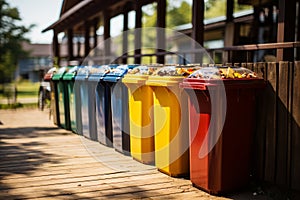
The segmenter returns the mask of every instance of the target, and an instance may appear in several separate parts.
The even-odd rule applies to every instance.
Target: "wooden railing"
[[[293,62],[265,63],[241,63],[241,65],[255,71],[267,81],[267,85],[265,89],[258,94],[258,99],[256,121],[257,123],[255,135],[254,146],[255,153],[253,159],[253,175],[261,180],[277,184],[287,188],[300,191],[300,135],[300,61]]]

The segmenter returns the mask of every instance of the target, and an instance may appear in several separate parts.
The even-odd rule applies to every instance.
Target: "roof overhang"
[[[54,23],[42,31],[43,32],[45,32],[53,29],[57,32],[60,32],[64,30],[64,26],[65,27],[75,19],[79,17],[77,16],[80,15],[84,13],[88,7],[92,6],[95,3],[94,0],[85,0],[83,1],[82,1],[61,15],[61,17]]]
[[[74,29],[74,27],[82,25],[86,21],[101,16],[104,9],[109,10],[110,17],[113,17],[123,13],[128,12],[135,9],[135,4],[137,0],[108,0],[110,1],[104,0],[85,0],[81,1],[77,4],[67,10],[66,6],[70,4],[67,2],[71,0],[65,0],[62,7],[61,14],[60,18],[54,23],[42,31],[43,32],[50,31],[48,30],[53,30],[57,33],[64,32],[69,28],[73,28],[74,33],[81,31]],[[140,5],[144,5],[157,1],[155,0],[138,0]]]

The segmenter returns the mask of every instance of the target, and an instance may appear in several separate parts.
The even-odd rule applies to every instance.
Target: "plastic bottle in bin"
[[[258,78],[257,74],[254,72],[246,68],[240,67],[220,67],[214,66],[216,67],[204,67],[196,71],[189,76],[189,78],[208,79],[232,79],[251,78]]]
[[[166,66],[159,68],[153,73],[153,75],[162,76],[187,76],[191,74],[196,70],[200,68],[199,66],[189,66],[171,65],[166,65]]]

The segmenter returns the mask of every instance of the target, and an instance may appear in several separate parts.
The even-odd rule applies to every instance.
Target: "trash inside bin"
[[[154,164],[155,159],[154,148],[154,118],[152,109],[153,105],[153,92],[151,87],[145,84],[148,79],[148,76],[152,74],[155,71],[156,67],[146,66],[137,66],[128,72],[121,81],[128,87],[129,106],[130,132],[130,147],[131,155],[134,159],[146,164]]]
[[[194,69],[192,68],[188,69],[174,66],[165,66],[154,72],[154,74],[148,78],[145,85],[151,86],[153,91],[154,117],[155,158],[155,165],[160,171],[174,177],[184,176],[188,176],[189,172],[189,159],[188,116],[187,110],[188,108],[187,95],[183,89],[179,88],[179,83]]]
[[[111,98],[112,120],[113,142],[113,146],[115,150],[122,153],[126,155],[130,155],[130,139],[129,124],[128,101],[128,91],[126,86],[120,81],[130,68],[132,68],[136,65],[121,65],[113,69],[112,69],[110,73],[106,74],[103,80],[111,89]]]
[[[264,87],[264,79],[257,78],[256,74],[244,68],[210,67],[200,69],[185,79],[181,85],[189,93],[190,153],[190,179],[195,186],[203,189],[211,193],[219,193],[232,191],[249,184],[250,170],[251,145],[255,123],[254,117],[255,113],[255,103],[256,89]]]
[[[68,108],[69,112],[70,126],[71,130],[75,133],[80,134],[80,131],[76,128],[79,126],[80,128],[80,125],[77,125],[79,117],[80,111],[76,106],[77,104],[78,106],[79,97],[75,91],[76,90],[75,85],[75,77],[79,68],[81,68],[78,66],[72,67],[69,71],[64,74],[63,79],[64,82],[66,86],[66,89],[69,101]]]
[[[65,129],[70,130],[69,108],[68,103],[69,105],[69,100],[68,98],[66,85],[64,83],[62,79],[64,74],[68,71],[69,67],[61,67],[58,71],[58,72],[53,75],[52,80],[55,84],[55,89],[57,93],[56,103],[57,107],[59,124],[57,125]]]

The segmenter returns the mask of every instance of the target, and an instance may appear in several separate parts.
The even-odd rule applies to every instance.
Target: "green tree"
[[[166,27],[169,28],[173,28],[180,25],[191,23],[191,5],[184,0],[167,0],[167,6]],[[152,3],[147,5],[143,7],[143,27],[156,27],[157,25],[157,5],[156,3]],[[142,34],[142,40],[143,46],[147,47],[152,45],[150,45],[156,40],[156,32],[145,32],[145,30]],[[155,53],[155,49],[143,49],[143,53]],[[143,62],[148,62],[149,58],[145,57],[144,59],[143,57]],[[151,61],[155,63],[155,58]]]
[[[191,14],[192,10],[191,5],[186,2],[187,1],[182,1],[179,7],[172,7],[168,10],[167,21],[167,27],[171,28],[184,24],[186,24],[191,22]]]
[[[4,0],[0,0],[0,82],[7,82],[12,80],[13,75],[16,68],[18,59],[27,55],[27,54],[22,48],[21,43],[24,41],[28,41],[24,36],[25,33],[29,32],[33,25],[28,27],[18,24],[21,20],[18,9],[12,7]]]
[[[191,5],[185,1],[183,0],[177,1],[176,5],[175,3],[174,5],[172,1],[168,0],[167,3],[168,3],[167,12],[166,24],[167,28],[171,28],[184,24],[190,23],[191,21]],[[155,4],[148,4],[143,10],[143,15],[144,27],[154,27],[156,26],[157,14],[156,9],[157,11],[157,5]],[[179,1],[179,6],[178,4]]]
[[[221,16],[225,16],[226,14],[226,4],[227,0],[207,0],[205,3],[205,18],[207,19],[216,17]],[[251,6],[243,5],[238,4],[238,1],[236,0],[234,2],[234,12],[240,12],[238,11],[248,10],[252,8]]]

